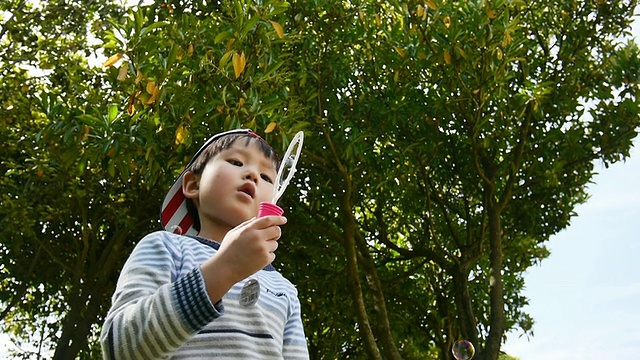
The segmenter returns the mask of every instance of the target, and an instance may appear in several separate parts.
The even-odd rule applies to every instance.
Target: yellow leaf
[[[400,57],[404,58],[405,52],[404,54],[404,49],[403,49],[399,47],[394,47],[397,52],[400,56]]]
[[[157,100],[158,94],[158,89],[156,89],[156,91],[152,95],[147,102],[148,105],[152,104]]]
[[[450,64],[451,62],[451,54],[447,51],[449,50],[444,50],[444,60],[446,64]]]
[[[505,46],[509,45],[511,43],[512,39],[509,33],[505,33],[505,37],[503,41],[502,40],[502,45]]]
[[[125,62],[120,66],[117,78],[118,81],[124,81],[126,78],[128,70],[128,64],[129,63]]]
[[[149,95],[151,95],[147,101],[146,100],[145,104],[150,105],[154,103],[157,99],[157,97],[159,90],[155,83],[156,82],[150,81],[152,82],[147,83],[146,90]]]
[[[282,27],[278,22],[274,21],[270,21],[270,22],[272,25],[279,38],[282,39],[284,38],[284,32]]]
[[[497,48],[497,51],[496,56],[498,60],[502,60],[503,58],[503,51],[499,48]]]
[[[154,93],[154,89],[156,88],[155,82],[153,81],[149,81],[146,86],[146,90],[148,94],[152,95]]]
[[[266,128],[265,131],[265,133],[270,133],[276,128],[277,124],[277,123],[272,121]]]
[[[423,16],[425,12],[425,8],[421,5],[418,5],[416,16],[417,14],[417,17],[422,18],[422,16]]]
[[[376,14],[375,16],[375,20],[378,27],[381,25],[381,19],[379,15],[380,14]]]
[[[84,141],[88,140],[89,134],[90,134],[90,130],[89,126],[85,125],[84,126],[84,132],[82,137],[82,141]]]
[[[476,89],[471,92],[474,94],[474,95],[479,93],[480,89]]]
[[[434,2],[433,0],[427,0],[426,3],[428,7],[432,10],[436,11],[438,7],[437,6]]]
[[[139,90],[132,93],[131,93],[128,101],[127,112],[129,116],[131,116],[135,113],[135,109],[134,102],[139,92]]]
[[[122,58],[124,54],[122,53],[118,53],[108,58],[103,64],[104,67],[108,67],[112,66]]]
[[[490,19],[494,19],[496,18],[496,14],[495,13],[491,8],[487,8],[487,15]]]
[[[148,100],[144,103],[148,105],[149,105],[153,104],[156,100],[157,98],[157,94],[153,94],[152,96],[148,98]]]
[[[246,100],[244,98],[240,98],[238,102],[239,107],[241,107],[245,104]]]
[[[454,48],[456,49],[458,53],[461,57],[466,59],[466,52],[461,48],[457,46]]]
[[[221,115],[224,111],[224,106],[222,105],[217,105],[216,108],[217,110]]]
[[[228,42],[227,47],[227,51],[231,51],[232,45],[234,44],[235,40],[235,38],[231,38]]]
[[[246,60],[244,52],[240,54],[236,53],[234,53],[232,59],[235,76],[237,78],[241,75],[244,69],[246,64]]]
[[[190,44],[188,48],[188,56],[192,56],[194,52],[194,45],[192,44]]]
[[[135,81],[136,84],[140,83],[143,77],[143,74],[139,71],[141,70],[137,70],[137,75]]]
[[[451,24],[451,20],[449,16],[446,16],[443,20],[444,26],[448,29],[450,28]]]
[[[175,143],[176,145],[180,145],[184,143],[185,140],[187,135],[187,131],[183,125],[181,125],[177,128],[175,138]]]

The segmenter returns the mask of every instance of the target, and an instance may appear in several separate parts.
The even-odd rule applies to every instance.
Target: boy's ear
[[[186,198],[193,199],[197,198],[199,190],[199,177],[190,171],[186,171],[182,178],[182,191]]]

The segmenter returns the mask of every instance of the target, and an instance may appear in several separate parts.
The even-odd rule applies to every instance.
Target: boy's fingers
[[[257,218],[255,217],[253,217],[243,222],[236,226],[236,228],[239,228],[244,227],[249,225],[247,224],[249,224]]]
[[[265,231],[268,231],[268,235],[267,241],[277,241],[281,236],[281,230],[279,226],[275,226],[265,229]]]
[[[278,226],[283,225],[287,223],[287,221],[286,217],[282,216],[265,216],[255,220],[257,228],[262,229],[267,228],[273,226]]]
[[[272,248],[273,249],[269,252],[273,253],[278,249],[279,243],[278,241],[273,241],[271,242]]]

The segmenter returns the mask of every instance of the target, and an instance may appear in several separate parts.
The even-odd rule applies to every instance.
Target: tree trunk
[[[489,291],[490,301],[490,330],[480,360],[497,360],[499,353],[505,325],[504,292],[502,280],[502,259],[501,226],[500,213],[493,204],[488,210],[489,215],[490,255],[490,287]]]
[[[101,306],[108,303],[108,298],[112,292],[114,284],[110,282],[114,270],[123,256],[122,252],[123,244],[130,232],[125,230],[116,232],[110,239],[109,243],[93,266],[87,267],[92,270],[84,280],[84,285],[78,280],[70,297],[71,300],[68,304],[69,309],[63,321],[62,334],[57,344],[53,360],[63,360],[76,358],[80,351],[87,347],[87,340],[91,331],[91,327],[97,320],[100,314]]]
[[[474,313],[472,299],[469,293],[467,277],[468,277],[468,270],[463,269],[463,265],[457,264],[453,268],[453,283],[457,314],[459,318],[459,323],[461,335],[461,338],[470,341],[478,349],[479,340],[479,335],[477,329],[477,324]],[[455,341],[459,339],[451,339]]]
[[[378,348],[371,326],[364,301],[361,284],[359,278],[354,240],[352,235],[345,235],[345,248],[347,259],[347,271],[349,287],[351,294],[355,304],[359,322],[359,331],[364,340],[366,349],[371,359],[377,359],[382,360],[382,357]]]
[[[372,330],[362,292],[362,288],[359,277],[359,273],[357,259],[357,252],[355,238],[356,227],[351,214],[350,197],[350,192],[347,188],[342,204],[343,219],[345,219],[344,232],[344,244],[347,261],[347,273],[349,288],[355,304],[358,317],[359,327],[359,331],[364,341],[366,350],[370,359],[383,360],[382,356],[378,347]]]
[[[384,293],[382,287],[377,270],[372,259],[365,242],[359,235],[356,239],[361,256],[359,258],[367,275],[368,282],[371,289],[374,301],[378,323],[376,334],[380,340],[382,345],[382,349],[386,359],[400,360],[402,359],[399,353],[394,340],[389,321]]]
[[[91,326],[95,323],[98,317],[101,304],[105,302],[105,299],[98,295],[102,293],[101,289],[96,286],[97,291],[95,291],[89,296],[85,293],[78,296],[74,302],[69,304],[69,310],[64,320],[63,331],[57,345],[53,360],[73,359],[76,358],[80,351],[87,347],[88,336],[91,330]]]

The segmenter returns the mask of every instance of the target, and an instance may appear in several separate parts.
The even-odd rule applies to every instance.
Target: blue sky
[[[552,255],[525,273],[526,289],[524,293],[531,301],[526,311],[535,318],[534,337],[529,339],[516,333],[508,334],[508,341],[503,347],[504,351],[523,360],[579,360],[628,359],[637,357],[640,350],[640,228],[640,191],[638,187],[640,176],[640,144],[637,140],[631,156],[625,163],[618,163],[607,169],[599,166],[599,172],[589,190],[591,197],[587,202],[576,209],[578,217],[573,218],[571,226],[550,239],[547,245]]]
[[[640,260],[640,175],[640,139],[636,139],[630,158],[626,162],[614,164],[607,169],[599,165],[597,174],[589,188],[590,200],[576,208],[578,216],[573,219],[569,227],[550,239],[547,245],[551,252],[551,256],[525,274],[526,288],[523,294],[531,300],[526,310],[535,319],[534,336],[529,339],[517,333],[510,333],[502,350],[523,360],[579,360],[628,359],[639,357],[640,351]],[[633,30],[636,41],[640,41],[640,22],[636,19]]]

